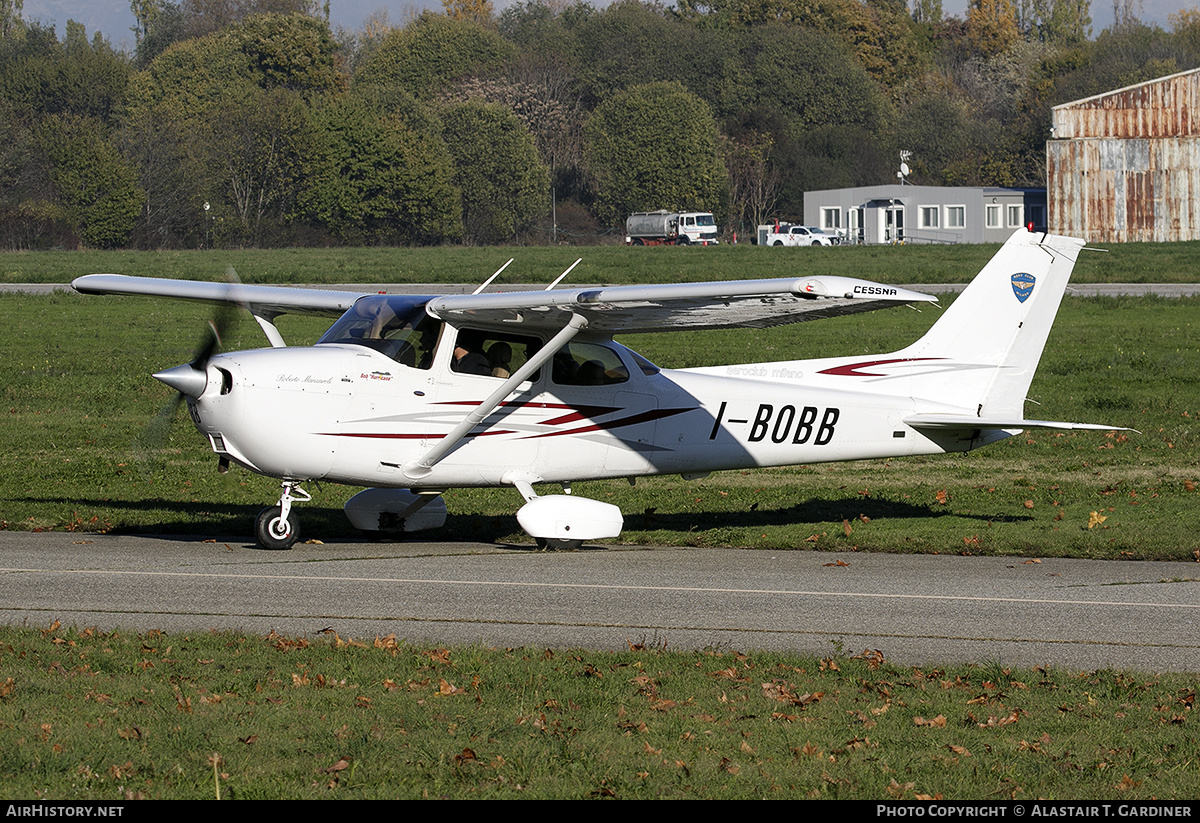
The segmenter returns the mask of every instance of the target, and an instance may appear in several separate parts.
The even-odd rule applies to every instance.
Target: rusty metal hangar
[[[1053,107],[1051,139],[1047,143],[1048,224],[1051,230],[1097,242],[1200,240],[1200,69],[1194,69]]]

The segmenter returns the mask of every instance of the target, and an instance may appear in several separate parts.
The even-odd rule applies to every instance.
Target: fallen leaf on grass
[[[440,695],[447,696],[465,693],[466,690],[462,688],[454,686],[443,679],[439,679],[439,687],[438,692]]]
[[[773,682],[761,684],[764,698],[801,707],[805,707],[820,700],[824,696],[824,692],[807,693],[797,696],[788,684]]]

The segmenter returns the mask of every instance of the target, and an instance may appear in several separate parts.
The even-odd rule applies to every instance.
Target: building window
[[[965,227],[965,206],[946,206],[946,224],[947,228],[956,228],[960,229]]]
[[[1007,208],[1007,223],[1010,228],[1020,227],[1024,225],[1023,205],[1009,205]]]
[[[836,207],[826,207],[821,209],[821,228],[828,230],[836,230],[840,229],[840,209]]]
[[[1047,227],[1046,214],[1046,206],[1040,205],[1031,205],[1028,211],[1029,221],[1033,222],[1036,228],[1043,229]]]
[[[997,205],[986,205],[986,227],[989,229],[999,229],[1003,228],[1001,217],[1001,206]]]
[[[939,224],[939,208],[936,206],[924,206],[920,208],[920,224],[921,228],[938,228]]]

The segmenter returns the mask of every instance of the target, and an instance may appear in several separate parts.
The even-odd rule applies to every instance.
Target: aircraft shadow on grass
[[[1015,523],[1033,520],[1030,515],[1001,513],[965,514],[939,506],[873,498],[851,499],[810,498],[790,507],[744,511],[664,511],[654,508],[626,517],[625,528],[634,531],[673,531],[683,533],[712,530],[805,524],[839,524],[844,520],[858,526],[864,516],[870,520],[914,520],[952,517],[980,522]],[[167,510],[181,514],[180,519],[113,527],[110,534],[195,535],[238,535],[247,516],[253,516],[256,507],[249,505],[170,501],[159,499],[126,501],[30,497],[16,498],[15,502],[62,505],[77,512],[77,527],[80,532],[94,531],[96,525],[88,522],[96,509],[144,512]],[[449,542],[497,543],[520,549],[510,539],[519,528],[512,515],[450,514],[435,538]],[[340,508],[312,506],[313,533],[329,539],[361,536],[347,523]],[[203,518],[203,528],[195,523]],[[430,539],[424,534],[416,540]]]

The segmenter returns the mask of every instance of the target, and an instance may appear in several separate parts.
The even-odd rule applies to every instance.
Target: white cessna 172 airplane
[[[240,306],[252,312],[272,348],[198,356],[197,360],[153,375],[185,396],[194,422],[218,456],[220,471],[232,463],[283,480],[280,500],[257,517],[256,538],[266,548],[290,548],[300,535],[293,504],[311,499],[301,483],[324,480],[370,487],[345,504],[350,521],[362,530],[392,533],[441,526],[447,514],[440,493],[451,487],[513,486],[526,501],[517,514],[519,525],[543,546],[567,547],[619,535],[624,521],[617,506],[570,495],[570,481],[677,473],[692,479],[717,470],[967,451],[1031,428],[1111,430],[1116,427],[1024,419],[1024,401],[1083,240],[1022,230],[1015,233],[921,339],[896,353],[667,370],[613,341],[614,334],[694,328],[767,327],[935,299],[898,287],[833,276],[751,281],[568,289],[426,297],[400,296],[96,274],[75,279],[72,286],[81,293],[152,295]],[[313,347],[287,347],[272,320],[287,311],[339,317]],[[560,483],[567,494],[537,495],[534,485]]]

